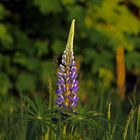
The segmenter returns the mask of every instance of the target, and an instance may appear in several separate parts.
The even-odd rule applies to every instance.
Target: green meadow
[[[140,140],[140,1],[136,0],[30,0],[0,0],[0,140]]]

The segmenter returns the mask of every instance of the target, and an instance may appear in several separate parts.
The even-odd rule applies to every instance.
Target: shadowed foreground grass
[[[48,102],[43,98],[38,96],[31,98],[21,95],[20,99],[18,100],[11,97],[4,97],[6,96],[0,98],[0,107],[1,105],[0,114],[0,140],[119,140],[140,140],[140,106],[136,106],[129,98],[127,102],[131,107],[127,107],[128,111],[124,108],[125,104],[124,106],[112,93],[112,97],[108,100],[105,93],[101,93],[104,95],[99,96],[98,103],[98,107],[94,104],[91,108],[90,105],[81,105],[79,104],[77,109],[75,113],[69,112],[65,112],[60,110],[53,105],[54,101],[52,99],[54,98],[54,94],[50,94],[50,98]]]

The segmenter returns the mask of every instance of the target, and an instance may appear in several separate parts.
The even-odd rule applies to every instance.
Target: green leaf
[[[28,91],[32,92],[35,91],[36,87],[35,86],[35,79],[33,75],[32,74],[28,74],[28,73],[23,72],[19,74],[17,78],[16,85],[16,89],[17,87],[18,91],[22,92],[23,91],[27,91],[30,92]]]
[[[75,6],[67,7],[68,10],[70,15],[69,16],[69,20],[72,20],[74,17],[76,20],[76,24],[77,24],[79,25],[77,26],[82,28],[83,24],[83,22],[80,22],[84,20],[84,10],[82,6],[76,5]]]
[[[37,40],[35,43],[35,48],[37,52],[37,56],[40,56],[38,57],[45,55],[47,55],[49,50],[48,49],[48,41],[46,40]]]
[[[75,4],[75,0],[61,0],[64,5],[66,5]]]
[[[8,32],[7,28],[4,24],[0,24],[0,40],[4,46],[9,48],[13,41],[12,37],[11,36]]]
[[[65,47],[65,43],[63,41],[59,40],[55,40],[52,45],[52,49],[54,53],[58,55],[62,53],[63,52]]]
[[[52,0],[54,1],[50,0],[41,0],[37,1],[39,0],[34,0],[34,4],[39,7],[40,11],[44,14],[49,13],[49,12],[56,13],[61,11],[61,7],[59,1],[57,0]]]
[[[0,20],[3,19],[3,18],[5,14],[5,10],[3,6],[3,5],[0,4]]]
[[[127,69],[130,70],[136,68],[140,68],[140,62],[139,64],[140,60],[140,54],[137,52],[128,52],[130,53],[126,54],[126,57],[125,55]]]
[[[98,53],[97,52],[95,56],[92,57],[94,57],[94,61],[92,67],[92,72],[95,73],[98,71],[100,71],[98,70],[102,67],[108,68],[106,69],[113,70],[114,68],[114,66],[112,61],[113,57],[113,54],[112,54],[107,51],[103,51],[105,52]]]
[[[51,76],[52,78],[52,74],[53,76],[55,71],[54,68],[54,63],[52,61],[48,60],[49,61],[44,62],[41,64],[40,75],[41,81],[43,81],[44,85],[46,83],[47,85],[48,81],[48,80]]]
[[[131,2],[135,4],[135,7],[136,5],[139,9],[140,7],[140,1],[138,0],[130,0]]]
[[[16,53],[14,57],[14,63],[19,64],[23,66],[29,70],[32,71],[34,71],[38,69],[40,61],[36,58],[32,57],[29,57],[21,53]]]
[[[12,87],[11,83],[8,76],[4,73],[0,72],[0,94],[4,95],[8,93],[10,88]]]
[[[17,53],[21,52],[26,54],[33,55],[35,51],[35,47],[33,46],[32,41],[33,40],[29,39],[28,35],[24,32],[16,28],[14,31],[13,35],[14,34],[15,43],[14,41],[15,46],[13,47],[17,48],[17,52],[16,50]]]

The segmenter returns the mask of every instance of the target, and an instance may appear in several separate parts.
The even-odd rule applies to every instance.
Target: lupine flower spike
[[[73,20],[71,25],[70,30],[66,47],[64,52],[62,56],[62,60],[60,66],[59,72],[58,73],[57,90],[56,92],[57,96],[56,104],[57,104],[59,108],[69,111],[75,111],[75,109],[77,105],[78,98],[77,94],[78,88],[78,83],[77,76],[78,76],[76,72],[76,64],[74,59],[73,46],[74,31],[75,25],[75,20]]]

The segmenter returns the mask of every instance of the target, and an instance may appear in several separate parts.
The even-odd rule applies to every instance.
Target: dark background
[[[20,93],[21,93],[31,96],[40,95],[48,98],[48,82],[50,78],[53,82],[53,87],[55,92],[55,81],[57,68],[66,45],[69,28],[73,17],[76,21],[76,25],[74,45],[75,56],[79,75],[79,92],[80,100],[84,103],[88,103],[89,106],[98,106],[98,100],[101,96],[100,92],[104,91],[108,100],[112,95],[116,95],[117,83],[116,66],[117,68],[116,57],[117,48],[122,48],[125,52],[123,56],[125,60],[125,69],[126,81],[123,86],[125,89],[125,97],[132,96],[134,91],[136,96],[140,94],[138,88],[140,84],[139,80],[140,74],[140,14],[140,2],[137,0],[0,0],[0,98],[18,98]]]

